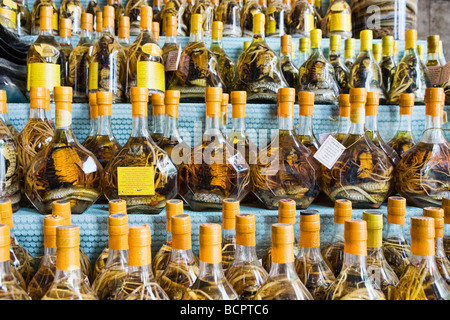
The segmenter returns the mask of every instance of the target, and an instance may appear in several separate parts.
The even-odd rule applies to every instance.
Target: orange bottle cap
[[[151,98],[152,106],[152,115],[162,115],[165,113],[164,94],[162,93],[154,93]]]
[[[205,90],[206,112],[206,116],[209,117],[218,116],[219,118],[221,114],[222,92],[222,88],[212,87],[207,87]]]
[[[191,249],[191,225],[190,216],[187,214],[179,214],[172,216],[171,220],[172,230],[172,248],[179,250],[187,250]]]
[[[175,199],[171,199],[166,201],[166,231],[170,233],[172,229],[171,226],[171,217],[175,215],[182,214],[184,213],[184,204],[182,200]]]
[[[436,207],[425,207],[423,210],[423,214],[424,216],[434,218],[435,236],[435,238],[443,238],[444,236],[444,211],[442,208]]]
[[[124,39],[128,39],[130,36],[130,18],[127,16],[120,16],[119,20],[118,37],[119,38]]]
[[[444,211],[444,223],[446,224],[450,224],[450,198],[442,198],[442,205],[441,205]]]
[[[98,113],[97,98],[97,94],[95,93],[89,93],[89,97],[90,113],[90,118],[93,119],[97,119],[98,117]]]
[[[0,113],[7,113],[7,94],[5,90],[0,90]]]
[[[82,13],[81,18],[81,29],[84,30],[92,31],[93,29],[93,15],[90,13]]]
[[[247,92],[245,91],[232,91],[231,94],[232,114],[232,118],[245,118],[245,107],[247,99]]]
[[[48,89],[44,87],[31,87],[30,92],[30,108],[33,109],[46,109],[47,105],[46,107],[47,91]]]
[[[403,115],[411,115],[413,110],[413,107],[415,103],[415,96],[412,92],[411,94],[406,93],[402,93],[404,94],[400,94],[399,98],[400,114]]]
[[[223,93],[222,96],[221,109],[222,113],[227,113],[227,109],[229,102],[229,94],[227,93]]]
[[[71,248],[78,247],[80,244],[80,239],[79,226],[73,225],[65,225],[57,227],[57,248]]]
[[[365,256],[367,255],[367,224],[365,220],[346,220],[344,224],[344,252],[349,254]]]
[[[365,88],[354,88],[350,89],[350,119],[352,123],[364,123],[365,119],[365,105],[367,96],[367,92]]]
[[[237,245],[253,247],[256,245],[255,238],[255,217],[253,214],[245,213],[240,213],[236,215],[236,243]]]
[[[60,19],[59,25],[59,29],[60,37],[62,38],[66,37],[70,38],[71,36],[72,20],[67,18],[62,18],[64,19]]]
[[[4,224],[0,224],[0,262],[3,262],[10,261],[10,243],[11,239],[10,238],[10,234],[8,225]]]
[[[312,117],[313,115],[314,99],[315,95],[314,92],[310,92],[302,91],[303,92],[299,92],[298,96],[299,112],[300,116]]]
[[[412,254],[419,256],[435,256],[435,234],[434,219],[429,217],[422,217],[411,217],[411,228],[410,232],[411,236],[411,250]]]
[[[367,90],[364,88],[351,88],[350,91],[350,103],[364,103],[365,105],[367,98]]]
[[[164,97],[165,109],[166,115],[167,115],[174,118],[178,118],[178,110],[180,98],[180,91],[176,90],[166,90],[165,93]]]
[[[50,111],[51,108],[50,103],[51,98],[50,91],[47,87],[46,92],[47,92],[46,95],[46,107],[47,111]]]
[[[440,117],[442,113],[442,106],[445,100],[445,96],[444,89],[442,88],[427,88],[425,92],[426,115],[434,117]]]
[[[102,16],[102,27],[105,28],[109,27],[114,28],[114,25],[115,11],[114,7],[109,5],[107,5],[103,7]]]
[[[348,94],[340,94],[339,97],[339,116],[342,117],[349,117],[350,115],[350,95]]]
[[[165,28],[166,36],[176,36],[177,34],[177,18],[174,16],[170,15],[165,17]]]
[[[293,88],[280,88],[278,91],[278,116],[281,117],[293,117],[294,110],[294,106],[293,105],[295,101],[295,89]]]
[[[65,225],[71,225],[71,205],[69,200],[56,200],[52,202],[52,214],[62,216],[65,220]]]
[[[222,225],[223,229],[235,229],[235,223],[236,215],[239,214],[240,210],[240,204],[239,200],[231,198],[227,198],[222,201]]]
[[[59,86],[54,88],[53,94],[55,102],[55,123],[56,127],[67,127],[71,125],[72,121],[71,106],[72,108],[72,87],[67,87]]]
[[[135,225],[129,227],[128,241],[129,249],[128,266],[145,266],[151,264],[151,237],[150,226],[146,225]]]
[[[56,228],[56,243],[57,247],[56,268],[63,271],[71,271],[75,270],[80,269],[80,249],[79,251],[80,239],[79,226],[73,225],[64,225]]]
[[[284,223],[276,223],[271,225],[271,235],[272,247],[271,258],[273,263],[285,263],[294,262],[294,234],[293,225]]]
[[[116,214],[108,215],[108,225],[109,243],[108,247],[112,250],[128,250],[128,218],[127,214],[120,213]]]
[[[147,112],[148,112],[147,108],[148,98],[148,88],[146,87],[132,87],[130,91],[130,99],[132,103],[132,115],[136,117],[136,116],[140,116],[147,117]]]
[[[294,200],[290,199],[282,199],[279,201],[278,216],[278,223],[284,223],[291,224],[291,225],[295,224],[296,208],[296,203]]]
[[[281,43],[280,50],[281,54],[286,55],[287,55],[291,54],[292,50],[292,39],[291,35],[283,35],[281,38]]]
[[[143,30],[147,30],[151,29],[153,17],[153,11],[151,6],[145,5],[146,6],[141,6],[140,11],[140,28]]]
[[[59,87],[54,87],[54,98],[55,102],[72,102],[72,96],[73,92],[72,87],[64,86],[57,86]]]
[[[97,91],[96,95],[97,95],[98,116],[111,116],[111,107],[113,99],[112,94],[112,92],[106,91]]]
[[[13,222],[12,213],[13,215],[11,200],[9,199],[0,199],[0,220],[2,224],[7,224],[11,230],[13,227]]]
[[[377,92],[367,92],[367,98],[366,102],[365,109],[366,116],[374,116],[378,114],[379,98],[379,93]]]
[[[200,225],[199,242],[200,248],[199,255],[199,259],[204,262],[212,264],[220,263],[222,261],[221,242],[222,242],[221,227],[219,224],[213,223],[204,223]]]
[[[53,7],[49,5],[44,5],[46,6],[41,6],[39,10],[40,25],[40,29],[41,31],[46,30],[53,30]]]
[[[320,247],[320,216],[319,211],[315,210],[304,210],[300,212],[300,247],[307,248],[316,248]]]
[[[152,22],[152,32],[153,38],[157,41],[159,41],[160,31],[160,26],[159,22],[158,22],[154,21],[156,22]]]
[[[109,211],[109,215],[118,214],[127,214],[127,205],[125,200],[121,199],[113,199],[108,202],[109,207],[108,209]]]
[[[406,207],[406,199],[402,197],[396,196],[392,196],[388,198],[387,211],[387,222],[394,224],[404,225],[405,221]]]
[[[44,248],[55,248],[57,247],[56,240],[56,232],[57,227],[64,225],[65,220],[63,217],[56,215],[46,215],[44,218],[43,224],[44,242]]]
[[[103,14],[100,10],[99,12],[96,12],[96,22],[95,31],[97,32],[101,32],[102,30],[103,22],[102,24],[103,19],[102,18]]]
[[[346,220],[347,220],[351,219],[352,211],[352,202],[348,200],[344,199],[339,199],[335,201],[334,208],[334,222],[340,224],[344,224]]]

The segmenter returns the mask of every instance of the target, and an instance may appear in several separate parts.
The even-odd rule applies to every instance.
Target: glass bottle
[[[102,251],[96,260],[92,272],[92,279],[96,279],[99,274],[104,270],[106,263],[107,265],[110,250],[108,245]],[[121,199],[113,199],[108,202],[108,216],[116,215],[120,215],[127,214],[127,210],[126,201]]]
[[[163,1],[159,0],[153,0],[151,4],[152,4],[153,17],[153,21],[159,22],[161,24],[163,23],[161,15],[161,13],[163,6]]]
[[[265,16],[261,13],[254,15],[253,28],[253,36],[252,41],[248,49],[243,52],[239,57],[237,62],[236,83],[234,90],[247,91],[247,101],[268,101],[275,102],[278,90],[281,88],[286,88],[288,85],[282,73],[281,66],[281,61],[279,57],[268,45],[265,40],[264,28],[265,22]]]
[[[10,261],[9,256],[10,238],[9,229],[8,225],[4,224],[0,224],[0,299],[3,300],[31,300],[31,299],[22,287],[18,284],[16,279],[14,275],[11,271]]]
[[[92,284],[92,288],[100,300],[112,300],[115,294],[115,290],[119,288],[127,274],[128,268],[128,221],[127,214],[121,213],[123,214],[113,214],[108,216],[108,232],[109,236],[108,249],[108,257],[105,265],[101,272],[96,277]]]
[[[188,163],[180,164],[178,180],[179,178],[178,190],[180,195],[189,205],[191,209],[197,211],[207,209],[222,209],[222,200],[226,198],[233,198],[240,201],[250,192],[249,179],[249,167],[241,153],[236,153],[232,146],[225,139],[220,131],[220,107],[222,99],[222,88],[207,87],[205,96],[206,106],[206,125],[202,140],[193,149]]]
[[[81,31],[81,16],[84,11],[83,6],[79,0],[63,0],[60,5],[59,10],[59,21],[67,18],[71,20],[71,26],[72,24],[71,30],[73,35],[79,35]]]
[[[97,99],[96,97],[98,113],[98,128],[96,134],[90,142],[82,145],[95,156],[104,169],[110,161],[114,158],[121,148],[120,144],[115,137],[112,131],[111,122],[111,115],[112,93],[104,91],[102,92],[97,92]]]
[[[29,163],[35,158],[37,154],[49,144],[54,135],[54,131],[45,114],[46,106],[46,100],[48,89],[43,87],[32,87],[30,93],[30,114],[27,122],[17,138],[18,164],[21,179],[20,184],[22,190],[24,186],[23,178],[28,168]]]
[[[104,6],[102,17],[102,32],[94,46],[90,58],[88,82],[89,80],[89,93],[100,91],[109,91],[113,93],[113,103],[125,102],[126,80],[126,68],[127,58],[124,50],[114,35],[114,8],[111,6]]]
[[[287,25],[285,20],[285,16],[286,10],[282,0],[270,0],[266,13],[266,20],[265,33],[267,37],[281,37],[286,34],[287,29]]]
[[[140,32],[140,17],[141,13],[140,11],[142,6],[146,6],[148,5],[147,0],[131,0],[127,2],[125,9],[125,16],[128,16],[130,19],[130,35],[133,36],[137,36]],[[152,19],[153,17],[153,12],[152,14]]]
[[[394,38],[391,36],[386,36],[382,38],[382,56],[381,60],[379,64],[381,70],[383,83],[386,90],[388,92],[390,91],[397,64],[394,59],[394,46],[393,48]]]
[[[60,32],[60,38],[59,43],[61,47],[62,60],[61,71],[61,85],[65,86],[68,85],[69,70],[70,66],[69,63],[69,59],[70,55],[73,50],[73,47],[70,40],[71,36],[71,20],[67,18],[63,18],[65,19],[60,19],[60,27],[59,25]]]
[[[332,65],[323,55],[321,43],[322,43],[322,31],[319,29],[315,29],[311,31],[311,54],[306,62],[300,67],[298,91],[310,91],[315,93],[315,102],[321,104],[338,104],[339,86],[336,80],[335,71]]]
[[[278,223],[288,224],[295,225],[296,208],[296,204],[294,200],[290,199],[280,199],[278,207]],[[266,250],[262,258],[262,265],[268,273],[271,269],[272,257],[271,259],[272,252],[272,248],[270,245]],[[297,256],[299,251],[298,242],[297,237],[296,239],[294,235],[294,256]]]
[[[229,267],[230,267],[233,261],[235,256],[236,246],[236,215],[239,214],[240,208],[240,203],[237,199],[227,198],[222,201],[222,266],[225,273]]]
[[[221,106],[220,115],[220,130],[224,138],[227,138],[228,134],[228,110],[229,98],[229,94],[227,93],[223,93],[222,96]]]
[[[113,25],[114,32],[111,33],[117,35],[118,35],[118,32],[120,17],[125,15],[125,8],[123,4],[122,0],[107,0],[107,6],[112,6],[114,9],[113,17],[114,21]],[[104,5],[103,7],[103,19],[105,19],[104,13],[105,7]]]
[[[98,11],[95,16],[95,28],[93,34],[93,41],[95,44],[100,37],[102,32],[103,20],[103,15],[102,11]]]
[[[52,0],[35,0],[32,7],[31,16],[31,34],[36,35],[40,34],[40,27],[41,21],[43,17],[41,14],[41,7],[48,6],[52,8],[50,15],[51,22],[44,22],[48,25],[46,27],[49,34],[57,35],[59,30],[59,22],[58,11],[55,2]]]
[[[349,70],[351,70],[353,65],[356,60],[355,51],[355,45],[356,41],[354,38],[350,38],[345,40],[344,55],[344,63]]]
[[[12,32],[15,33],[17,29],[17,16],[18,4],[14,1],[8,2],[10,1],[5,1],[3,0],[1,4],[0,5],[0,19],[2,27],[6,28],[7,30]]]
[[[157,147],[151,138],[148,129],[147,111],[148,95],[148,89],[141,87],[131,87],[131,94],[133,125],[131,134],[128,140],[119,152],[108,164],[105,169],[103,177],[103,191],[108,200],[119,198],[126,200],[127,204],[128,213],[145,213],[156,214],[163,210],[167,199],[174,198],[177,193],[177,169],[166,152]],[[136,181],[131,183],[125,178],[129,175],[139,175]]]
[[[272,243],[271,268],[267,280],[261,286],[255,294],[254,300],[313,300],[312,296],[298,276],[295,269],[294,242],[294,236],[293,225],[282,223],[276,223],[271,225],[271,239]]]
[[[61,85],[61,72],[64,61],[62,55],[60,46],[53,35],[52,28],[52,18],[53,12],[51,7],[45,6],[40,6],[40,28],[39,35],[32,45],[29,48],[27,56],[27,95],[29,96],[30,87],[41,86],[46,86],[50,91],[51,97],[53,100],[53,88]]]
[[[223,80],[225,86],[223,89],[224,92],[230,92],[233,86],[235,81],[236,65],[234,61],[228,56],[223,47],[222,39],[223,27],[223,23],[220,21],[213,21],[212,25],[211,44],[209,50],[215,54],[217,60],[220,78]]]
[[[225,273],[226,278],[237,294],[240,300],[253,300],[255,293],[267,279],[268,275],[257,256],[256,252],[255,235],[255,216],[252,214],[244,214],[236,214],[236,249],[233,261]]]
[[[294,200],[298,209],[306,209],[318,195],[320,191],[321,179],[320,166],[313,157],[313,153],[302,144],[299,140],[293,124],[294,120],[293,113],[294,111],[295,89],[291,88],[281,88],[279,92],[280,96],[278,110],[278,132],[272,138],[271,143],[266,147],[260,150],[257,159],[257,163],[251,166],[251,181],[253,192],[263,203],[269,209],[277,209],[279,200],[289,198]]]
[[[92,142],[97,133],[98,127],[98,111],[97,98],[97,94],[95,93],[89,93],[90,116],[90,127],[88,135],[82,144],[83,146],[87,145]]]
[[[329,61],[334,68],[336,81],[339,87],[339,92],[345,94],[349,93],[349,81],[350,71],[344,63],[341,57],[341,42],[340,35],[332,35],[330,39],[330,44]]]
[[[394,181],[394,166],[392,162],[383,150],[377,147],[370,138],[365,127],[365,106],[367,95],[366,89],[362,88],[352,88],[350,91],[350,115],[351,125],[349,133],[342,143],[345,148],[345,150],[330,170],[323,165],[322,176],[323,183],[322,189],[329,197],[333,201],[340,199],[347,199],[352,201],[355,208],[379,208],[392,190]]]
[[[439,54],[439,50],[440,36],[438,35],[427,36],[427,48],[428,52],[427,53],[426,66],[437,66],[441,65],[440,63]]]
[[[72,96],[72,87],[55,87],[55,119],[56,130],[52,141],[31,161],[25,180],[25,192],[28,198],[41,214],[50,214],[52,201],[58,199],[70,200],[72,212],[76,214],[81,214],[97,200],[101,194],[101,178],[103,171],[102,167],[93,154],[81,146],[74,135],[72,129],[72,116],[71,112]]]
[[[219,5],[216,9],[215,14],[215,21],[220,21],[223,25],[223,36],[228,37],[241,37],[242,31],[240,22],[241,18],[241,10],[240,5],[244,2],[241,0],[227,0],[223,1],[220,1]]]
[[[11,200],[14,212],[18,210],[20,206],[21,194],[21,167],[19,162],[18,145],[18,140],[12,133],[11,126],[8,127],[5,120],[9,119],[7,116],[7,96],[6,91],[0,89],[0,112],[0,122],[0,152],[2,156],[0,162],[0,198]]]
[[[199,264],[197,259],[192,250],[191,239],[191,227],[190,216],[181,212],[171,217],[172,233],[172,248],[167,265],[157,280],[161,287],[167,294],[170,300],[181,300],[182,298],[194,283],[199,272]]]
[[[444,210],[444,238],[443,242],[444,250],[445,254],[450,261],[450,198],[446,197],[442,199],[442,207]]]
[[[184,2],[180,1],[172,0],[165,0],[164,5],[161,12],[161,18],[163,22],[161,29],[161,35],[165,37],[166,28],[165,23],[167,16],[172,16],[176,17],[177,21],[177,36],[186,36],[189,34],[188,29],[189,20],[184,21],[183,16],[186,9],[184,5]]]
[[[18,241],[14,233],[13,214],[11,202],[9,199],[0,199],[0,220],[2,224],[8,225],[9,229],[10,243],[9,247],[10,255],[9,253],[11,267],[14,269],[12,272],[17,281],[24,290],[31,280],[36,271],[33,258],[28,252]]]
[[[164,62],[165,80],[165,88],[168,89],[170,84],[176,76],[175,74],[178,68],[180,61],[181,52],[182,50],[180,45],[177,40],[177,17],[169,15],[165,19],[166,30],[165,35],[165,40],[164,44],[162,48],[162,58]]]
[[[294,4],[288,19],[288,33],[294,37],[305,37],[310,38],[310,33],[315,27],[314,7],[306,0],[296,0]]]
[[[18,35],[21,36],[30,35],[31,29],[31,14],[28,8],[28,1],[26,0],[18,0],[14,2],[18,3],[17,4],[16,25],[16,30]]]
[[[417,52],[417,30],[407,30],[405,36],[406,37],[405,44],[405,49],[403,57],[396,68],[389,94],[389,101],[392,105],[398,103],[399,95],[402,93],[415,93],[415,104],[424,104],[425,90],[431,86],[427,70],[420,59]]]
[[[450,177],[444,173],[449,169],[450,147],[445,137],[441,128],[442,118],[442,107],[444,103],[444,90],[441,88],[428,88],[425,94],[425,101],[426,105],[425,110],[425,130],[420,141],[409,150],[401,159],[395,170],[397,190],[401,196],[405,197],[408,203],[417,207],[436,206],[440,206],[443,197],[447,197],[450,190]]]
[[[382,243],[383,216],[382,212],[375,210],[367,210],[363,212],[362,218],[367,222],[367,271],[377,288],[381,289],[387,300],[391,300],[393,297],[393,291],[398,283],[399,281],[398,277],[385,258]]]
[[[388,197],[387,212],[387,221],[382,240],[383,244],[383,249],[384,255],[388,263],[392,268],[398,277],[399,279],[403,274],[405,269],[409,263],[409,260],[411,256],[411,249],[409,244],[406,239],[404,232],[404,228],[406,211],[406,198],[395,196]]]
[[[379,64],[381,62],[382,52],[382,44],[378,43],[373,43],[372,48],[372,50],[375,62]]]
[[[399,111],[400,115],[399,120],[399,125],[397,131],[395,135],[388,143],[389,146],[395,150],[400,157],[403,157],[405,153],[415,145],[418,144],[412,132],[412,114],[415,101],[414,94],[409,94],[405,93],[400,95],[399,100]]]
[[[350,5],[344,0],[332,0],[328,9],[325,17],[326,23],[326,30],[325,34],[329,39],[333,35],[340,35],[343,39],[347,39],[352,37],[352,18],[351,20],[352,13]]]
[[[198,14],[191,14],[191,29],[189,41],[187,45],[181,53],[179,65],[174,78],[169,87],[170,90],[176,90],[181,91],[181,100],[198,101],[203,101],[206,87],[216,87],[225,89],[225,84],[220,75],[219,64],[214,53],[207,49],[203,39],[202,22],[202,15]]]
[[[281,38],[280,55],[281,65],[281,69],[284,77],[289,87],[296,88],[298,84],[299,78],[299,71],[296,65],[294,64],[292,56],[292,37],[289,35],[283,35]]]
[[[159,41],[160,33],[160,24],[158,22],[154,21],[152,24],[152,33],[153,37],[157,42]]]
[[[445,282],[450,286],[450,263],[444,252],[444,209],[437,207],[427,207],[423,209],[423,216],[430,217],[434,219],[435,234],[435,259],[438,270]]]
[[[56,253],[57,249],[56,242],[56,228],[63,225],[64,221],[65,221],[63,217],[56,215],[45,215],[43,222],[44,242],[44,255],[42,258],[37,271],[34,275],[27,287],[27,292],[32,300],[41,300],[52,284],[54,279],[56,268]]]
[[[349,88],[365,88],[367,92],[379,92],[380,103],[384,104],[387,100],[384,85],[382,81],[382,75],[381,70],[374,58],[372,51],[372,46],[373,34],[372,30],[363,30],[360,34],[360,51],[350,71],[350,75]]]
[[[400,61],[399,50],[399,41],[395,40],[394,40],[394,60],[397,66]]]
[[[85,10],[85,13],[88,13],[92,15],[93,19],[92,24],[95,26],[97,23],[97,13],[101,13],[102,11],[102,10],[99,4],[98,0],[88,0],[88,3]]]
[[[93,16],[89,13],[83,13],[81,17],[81,32],[80,39],[76,46],[70,54],[68,64],[69,64],[67,81],[67,85],[73,87],[73,98],[74,102],[88,102],[88,89],[89,59],[92,53],[94,46],[92,31],[93,31]]]
[[[208,37],[210,37],[212,32],[212,25],[214,18],[214,6],[212,1],[210,0],[196,0],[195,4],[191,10],[191,14],[198,14],[202,16],[201,22],[202,20],[202,22],[201,26],[203,31],[203,36]],[[192,29],[191,32],[192,34]]]
[[[184,2],[182,14],[181,19],[182,24],[183,24],[186,29],[186,34],[185,32],[184,36],[189,35],[190,31],[190,24],[192,12],[192,10],[196,3],[196,0],[185,0]],[[166,1],[168,0],[164,0]]]
[[[351,219],[352,211],[352,202],[348,200],[343,199],[335,200],[334,207],[334,229],[330,240],[326,242],[323,246],[321,250],[321,254],[324,260],[336,278],[340,273],[342,269],[344,254],[344,222]]]
[[[200,225],[199,236],[199,271],[195,281],[182,297],[182,300],[237,300],[238,296],[225,277],[222,265],[221,249],[222,239],[221,228],[219,224],[213,223],[204,223]]]
[[[435,236],[434,219],[429,217],[411,217],[411,250],[412,254],[409,265],[406,268],[395,291],[394,300],[450,300],[450,288],[440,274],[436,263],[435,254]]]
[[[331,134],[338,142],[342,143],[347,136],[349,132],[351,124],[350,119],[350,94],[339,94],[339,115],[337,121],[337,127],[336,131]]]
[[[191,154],[191,148],[183,139],[178,128],[178,109],[180,97],[180,92],[178,91],[166,90],[164,97],[166,120],[164,134],[158,145],[160,148],[167,152],[176,166],[178,166],[189,161]]]
[[[240,23],[242,31],[242,36],[245,37],[249,37],[253,36],[254,31],[254,19],[256,15],[260,13],[264,13],[261,7],[258,2],[258,0],[246,0],[244,6],[241,11]]]
[[[152,123],[151,138],[157,146],[161,141],[163,137],[165,129],[166,121],[165,107],[164,100],[164,94],[160,93],[156,93],[151,96],[152,112]]]
[[[366,134],[371,141],[379,148],[383,150],[395,166],[400,161],[400,157],[395,150],[386,143],[382,138],[378,130],[378,117],[379,95],[377,92],[367,92],[367,98],[365,108],[365,128]]]
[[[320,251],[320,213],[316,210],[306,210],[300,212],[300,234],[299,251],[296,257],[295,264],[297,274],[315,300],[325,300],[326,291],[335,279],[333,273],[324,260]]]
[[[230,145],[241,154],[244,156],[246,162],[250,165],[255,163],[258,152],[258,148],[250,139],[248,134],[246,130],[246,117],[245,108],[247,99],[247,95],[246,91],[232,91],[230,95],[231,99],[232,109],[232,127],[227,137],[227,140]]]
[[[119,24],[117,40],[122,47],[125,53],[125,55],[128,55],[128,51],[130,46],[130,20],[128,16],[121,16],[119,19]]]
[[[367,225],[365,220],[350,220],[344,221],[344,256],[342,269],[334,282],[329,288],[326,295],[326,300],[385,300],[385,296],[381,290],[377,287],[369,276],[367,264]]]
[[[441,39],[439,42],[439,56],[440,64],[442,65],[446,65],[447,63],[446,57],[445,57],[443,49],[443,43]]]
[[[56,254],[56,269],[53,282],[41,300],[98,300],[97,296],[84,279],[80,267],[80,252],[79,248],[80,242],[79,226],[73,225],[64,225],[56,228],[56,243],[57,247]]]
[[[419,57],[421,61],[421,62],[425,64],[426,63],[425,56],[425,45],[423,44],[418,44],[417,46],[417,50]]]
[[[314,134],[313,129],[312,121],[313,117],[314,97],[314,92],[307,92],[303,91],[298,93],[299,115],[299,123],[297,127],[298,138],[301,143],[306,147],[314,154],[320,147],[320,145]]]
[[[298,61],[297,65],[299,69],[308,59],[310,55],[310,39],[308,38],[300,38],[299,43],[299,50]]]
[[[56,127],[51,115],[51,100],[50,91],[47,87],[46,92],[46,108],[44,112],[45,116],[45,117],[52,128],[55,132]],[[16,131],[18,136],[19,133],[15,130],[14,126],[13,129],[9,128],[11,132]],[[6,122],[8,127],[8,119]],[[0,115],[1,117],[1,113]]]

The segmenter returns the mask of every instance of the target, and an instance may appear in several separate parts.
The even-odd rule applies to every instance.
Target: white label
[[[179,61],[181,53],[181,48],[178,48],[178,50],[174,50],[169,52],[167,58],[165,65],[165,71],[176,71],[178,68]]]
[[[321,146],[314,155],[314,159],[315,158],[326,167],[329,169],[331,169],[335,163],[342,154],[346,148],[333,137],[334,136],[329,135]]]
[[[329,135],[333,134],[335,132],[331,132],[329,133],[325,133],[319,134],[319,144],[322,145]]]

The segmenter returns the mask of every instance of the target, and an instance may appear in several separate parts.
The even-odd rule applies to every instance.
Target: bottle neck
[[[72,46],[71,43],[70,38],[67,36],[63,37],[61,37],[60,40],[60,45],[63,46]]]
[[[390,223],[391,222],[387,222],[386,225],[386,232],[384,238],[387,239],[392,238],[396,238],[401,241],[404,242],[406,242],[404,234],[403,225]]]
[[[192,249],[183,250],[172,248],[170,255],[170,261],[177,262],[184,261],[189,262],[194,261],[194,254],[192,250]]]
[[[222,232],[222,237],[223,241],[232,241],[234,242],[236,238],[236,230],[234,229],[223,229]]]
[[[111,116],[107,115],[103,115],[105,116],[98,116],[98,124],[97,135],[112,135],[111,122]]]
[[[232,130],[235,131],[245,131],[246,129],[246,125],[245,118],[243,117],[241,118],[232,118]]]
[[[199,30],[195,31],[193,31],[190,33],[189,42],[203,42],[203,33],[201,28],[200,26]]]
[[[294,262],[282,263],[277,263],[273,262],[272,261],[271,266],[269,273],[269,277],[274,277],[278,278],[281,277],[285,278],[290,281],[295,281],[298,277],[297,272],[296,274],[295,266]]]
[[[399,120],[399,124],[398,131],[403,132],[411,132],[412,130],[412,115],[408,114],[400,114]]]
[[[344,242],[344,224],[334,223],[333,238],[333,242],[340,241]]]
[[[5,260],[7,261],[0,262],[0,286],[7,276],[9,278],[12,276],[11,269],[10,261],[9,260]]]
[[[98,124],[98,118],[91,118],[90,121],[90,131],[88,136],[92,137],[96,135],[97,134]]]
[[[220,38],[215,38],[217,39],[212,38],[211,41],[211,45],[210,47],[211,49],[216,48],[223,48],[223,46],[222,39]]]
[[[444,238],[442,237],[438,238],[435,238],[435,256],[441,258],[447,257],[446,256],[444,248]]]
[[[218,116],[206,116],[205,123],[205,131],[203,137],[204,139],[213,136],[220,141],[223,141],[224,139],[220,129],[221,128],[220,123],[220,117]]]
[[[336,62],[340,60],[340,52],[339,50],[333,51],[335,50],[331,51],[330,50],[329,57],[329,61],[332,62]]]
[[[312,121],[312,117],[308,116],[299,116],[299,125],[297,131],[298,129],[298,134],[304,136],[313,136],[313,130]]]
[[[293,117],[278,117],[279,126],[279,130],[285,130],[292,131],[294,127],[294,121]]]
[[[54,248],[50,248],[44,247],[44,256],[42,262],[42,264],[47,266],[56,265],[56,251],[57,251],[56,247]]]
[[[42,108],[33,108],[31,109],[30,110],[30,119],[37,119],[46,120],[46,109]]]
[[[239,261],[251,262],[259,260],[258,259],[255,246],[248,246],[236,245],[235,253],[234,256],[234,260]]]
[[[198,278],[201,279],[207,279],[208,282],[212,282],[211,281],[216,283],[220,281],[225,278],[224,276],[222,264],[221,262],[213,264],[205,262],[204,262],[200,260],[199,271]]]
[[[144,284],[148,284],[152,279],[153,281],[154,277],[151,266],[149,263],[148,265],[142,266],[128,266],[128,275],[133,275],[134,279],[138,274],[139,276],[140,283]]]
[[[366,266],[367,260],[366,256],[361,255],[357,255],[351,254],[344,252],[344,254],[342,270],[344,270],[348,267],[352,266],[355,269],[360,270],[361,274],[361,278],[362,277],[367,274]]]
[[[175,43],[176,45],[177,41],[177,37],[176,34],[168,36],[166,33],[165,44],[171,44]]]
[[[374,116],[366,116],[365,119],[365,126],[366,130],[373,131],[371,132],[376,132],[378,131],[377,124],[378,123],[377,118],[378,116],[376,115],[372,115]]]
[[[356,135],[361,135],[365,133],[365,124],[363,120],[362,122],[354,123],[356,122],[351,122],[349,133],[349,134]]]
[[[134,137],[147,137],[149,136],[148,127],[148,120],[146,116],[133,116],[132,119],[132,129],[131,136]]]
[[[50,37],[48,36],[54,37],[53,34],[53,30],[49,29],[51,30],[40,30],[39,32],[39,36],[43,36]]]
[[[80,37],[80,41],[86,42],[86,40],[92,40],[92,33],[93,35],[92,31],[87,30],[85,29],[81,29]]]
[[[340,116],[338,118],[337,133],[346,134],[349,132],[350,126],[350,117],[346,117]]]
[[[439,55],[438,53],[430,53],[430,51],[427,55],[427,61],[435,61],[439,66],[440,62]]]
[[[171,116],[167,116],[164,134],[165,137],[169,138],[173,137],[174,138],[181,138],[181,136],[178,129],[178,118],[173,117]]]
[[[127,269],[128,254],[128,250],[115,250],[109,249],[108,256],[105,266],[105,268],[109,268],[110,266],[114,265],[115,268],[120,267],[123,269]]]
[[[441,117],[435,116],[435,117],[428,115],[426,115],[425,122],[425,130],[422,135],[421,142],[428,143],[445,143],[446,139],[441,128],[442,128],[442,124],[441,126],[442,121]]]
[[[265,41],[265,36],[264,32],[260,33],[254,33],[252,39],[252,43]]]
[[[114,36],[115,32],[114,34],[114,28],[112,26],[108,25],[109,26],[102,26],[101,36],[102,35],[107,34],[113,36]]]
[[[152,133],[158,133],[163,134],[165,130],[166,120],[166,116],[167,115],[163,114],[152,115],[152,120],[153,128]]]

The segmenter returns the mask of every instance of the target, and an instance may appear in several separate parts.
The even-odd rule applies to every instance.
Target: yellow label
[[[7,25],[7,27],[11,28],[15,28],[16,21],[16,12],[13,10],[8,9],[4,8],[0,8],[0,16],[5,18],[12,22],[14,24],[12,25]]]
[[[118,194],[126,196],[129,195],[142,196],[153,195],[155,194],[154,177],[154,169],[153,165],[148,167],[117,167],[118,185]]]
[[[358,107],[356,108],[351,108],[350,119],[351,122],[353,123],[360,124],[365,122],[365,111],[364,107]]]
[[[351,19],[350,14],[344,13],[335,13],[331,15],[330,24],[330,31],[345,31],[350,32],[352,28],[351,27]]]
[[[55,126],[58,127],[67,127],[71,125],[72,123],[72,114],[68,110],[60,109],[56,109],[55,112]]]
[[[311,14],[306,14],[305,17],[305,25],[304,23],[305,31],[308,32],[309,32],[315,28],[314,23],[314,16]]]
[[[148,43],[142,46],[142,51],[147,54],[155,56],[160,56],[162,53],[162,51],[158,45],[152,43]]]
[[[97,62],[93,62],[89,64],[88,86],[89,91],[90,90],[94,90],[98,89],[98,64]]]
[[[45,63],[30,63],[27,67],[27,89],[29,92],[31,87],[45,87],[51,90],[56,86],[61,86],[61,77],[60,66],[59,64]]]
[[[56,11],[53,15],[53,16],[52,20],[53,30],[58,31],[59,29],[58,17],[58,13]]]
[[[157,62],[149,61],[137,61],[137,87],[146,87],[150,89],[156,90],[165,91],[165,77],[164,68],[163,64]]]
[[[15,10],[17,10],[17,8],[18,8],[16,3],[12,0],[3,0],[3,5],[7,6]]]

